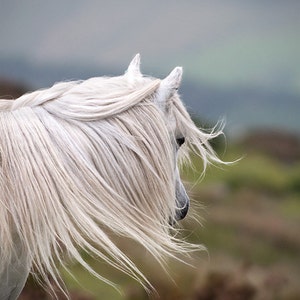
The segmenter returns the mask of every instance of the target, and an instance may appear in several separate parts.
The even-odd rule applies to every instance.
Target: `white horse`
[[[79,254],[83,250],[102,259],[141,282],[145,286],[149,284],[147,280],[135,265],[114,243],[109,236],[111,232],[131,238],[141,244],[162,264],[166,256],[173,256],[195,248],[189,244],[179,240],[170,234],[175,222],[185,217],[189,207],[189,199],[179,176],[177,161],[188,156],[190,148],[201,156],[205,169],[208,163],[220,161],[209,144],[209,140],[222,133],[221,129],[210,133],[204,133],[195,126],[177,94],[182,75],[182,67],[177,67],[163,80],[143,76],[140,72],[140,56],[136,55],[124,75],[116,77],[100,77],[82,81],[57,83],[51,88],[26,94],[15,100],[0,100],[0,299],[17,299],[31,270],[37,273],[50,286],[49,276],[60,286],[58,264],[64,265],[65,258],[72,258],[101,280],[108,281],[90,267]]]

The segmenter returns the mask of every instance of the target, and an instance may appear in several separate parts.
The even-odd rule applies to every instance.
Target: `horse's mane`
[[[58,262],[64,265],[63,259],[67,256],[74,259],[101,280],[108,281],[90,267],[83,259],[80,252],[84,250],[99,257],[143,283],[149,284],[145,277],[128,257],[115,245],[110,236],[111,232],[131,238],[144,246],[159,262],[163,263],[166,256],[176,257],[178,253],[183,253],[198,248],[170,235],[170,220],[175,214],[174,164],[170,123],[186,138],[186,145],[181,152],[181,157],[188,157],[188,149],[192,149],[202,157],[204,169],[209,162],[220,162],[209,144],[209,140],[222,132],[204,133],[195,126],[177,94],[168,99],[167,109],[168,121],[154,102],[161,80],[145,77],[134,80],[126,75],[116,77],[103,77],[80,81],[58,83],[50,88],[26,94],[15,100],[0,100],[0,263],[0,270],[9,265],[15,247],[14,242],[16,234],[20,239],[20,247],[33,263],[34,267],[48,284],[49,273],[59,286]]]

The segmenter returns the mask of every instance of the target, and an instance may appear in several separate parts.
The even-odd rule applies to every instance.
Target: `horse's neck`
[[[14,250],[10,262],[0,262],[2,266],[2,271],[0,274],[0,300],[8,300],[6,299],[12,300],[17,299],[21,292],[25,284],[30,270],[31,264],[28,253],[23,251],[20,240],[17,236],[14,240],[14,245],[15,249]]]

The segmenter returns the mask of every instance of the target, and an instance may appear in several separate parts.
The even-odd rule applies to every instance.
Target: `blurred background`
[[[231,299],[300,299],[300,232],[300,4],[298,0],[225,1],[137,1],[82,1],[76,0],[28,1],[0,0],[0,98],[14,98],[28,91],[50,86],[60,80],[84,79],[94,76],[123,74],[135,53],[142,53],[142,73],[163,78],[177,65],[184,66],[184,77],[180,91],[183,100],[195,120],[204,127],[213,125],[220,119],[226,119],[226,139],[216,140],[214,145],[221,158],[228,161],[243,157],[237,164],[221,168],[210,167],[203,181],[197,181],[201,172],[201,162],[194,161],[199,167],[198,173],[187,168],[182,173],[193,199],[193,214],[201,217],[201,226],[190,217],[183,224],[183,236],[192,242],[203,243],[209,251],[193,256],[194,268],[170,261],[170,277],[151,261],[149,254],[127,241],[120,241],[122,247],[128,250],[156,288],[162,299],[218,300]],[[137,283],[102,263],[93,261],[87,257],[88,261],[106,276],[121,286],[122,294],[94,279],[76,265],[71,268],[79,280],[79,284],[65,272],[64,277],[73,299],[156,299],[154,295],[148,296]],[[50,299],[29,279],[20,299]]]

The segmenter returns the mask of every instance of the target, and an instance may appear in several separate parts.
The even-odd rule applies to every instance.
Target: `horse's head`
[[[184,126],[180,126],[178,121],[174,115],[174,111],[173,106],[174,102],[178,103],[179,99],[178,90],[180,86],[182,77],[182,67],[176,67],[166,78],[161,81],[159,86],[153,97],[153,101],[162,114],[166,123],[169,135],[169,142],[171,143],[172,153],[174,165],[173,170],[174,174],[175,200],[175,207],[176,205],[174,220],[169,221],[172,225],[176,221],[182,220],[187,214],[189,209],[190,201],[184,186],[180,178],[179,167],[178,169],[179,152],[184,145],[186,140],[186,129]],[[126,74],[129,80],[133,82],[137,78],[142,77],[140,70],[140,56],[138,53],[131,62],[127,70]]]
[[[179,97],[177,92],[179,88],[181,82],[182,74],[182,67],[177,67],[164,79],[163,79],[160,85],[158,93],[157,102],[158,106],[166,116],[170,123],[171,121],[172,126],[169,125],[170,131],[170,136],[172,144],[173,152],[175,163],[175,168],[174,172],[175,176],[175,182],[176,210],[175,219],[180,220],[184,218],[187,214],[189,207],[190,200],[182,183],[180,178],[178,166],[178,156],[180,149],[185,143],[185,137],[186,133],[181,131],[176,125],[170,111],[170,103],[172,100],[172,98]]]

